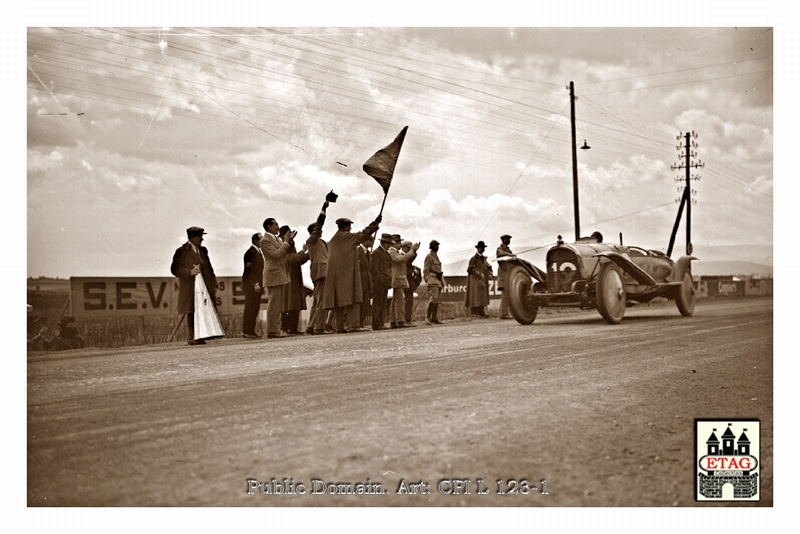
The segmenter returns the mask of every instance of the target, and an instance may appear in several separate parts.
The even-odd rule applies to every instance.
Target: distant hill
[[[36,291],[69,292],[70,285],[70,281],[67,279],[41,277],[37,278],[27,278],[27,289],[30,291]]]
[[[750,244],[741,244],[739,245],[717,246],[706,246],[698,245],[693,254],[699,260],[691,263],[694,276],[711,275],[731,275],[769,277],[773,277],[773,244],[762,245]],[[673,258],[678,256],[674,253]]]
[[[711,261],[709,262],[701,261],[692,262],[692,271],[694,276],[728,275],[741,276],[755,276],[764,278],[773,277],[773,267],[769,265],[765,265],[752,262],[740,261]]]
[[[773,264],[773,248],[772,244],[765,245],[743,244],[738,245],[716,246],[709,246],[697,245],[693,253],[700,261],[709,263],[714,262],[718,262],[753,263],[762,267],[767,266],[771,268]],[[676,257],[683,252],[681,248],[676,247],[672,257]]]

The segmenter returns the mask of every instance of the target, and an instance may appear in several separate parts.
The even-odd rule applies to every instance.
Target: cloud
[[[384,196],[379,186],[360,169],[365,160],[410,125],[385,206],[383,228],[426,243],[433,237],[443,242],[442,254],[459,259],[472,253],[477,238],[493,244],[502,233],[511,233],[518,247],[541,246],[573,231],[571,138],[568,82],[576,81],[577,135],[593,147],[578,154],[582,230],[595,225],[608,236],[623,232],[632,243],[665,243],[675,219],[676,175],[668,166],[679,161],[675,137],[682,129],[698,131],[698,158],[707,163],[697,188],[694,231],[706,243],[731,238],[761,243],[772,239],[773,145],[771,75],[751,75],[772,65],[759,57],[771,54],[771,33],[721,28],[653,29],[527,28],[515,29],[368,28],[359,33],[351,28],[283,29],[183,29],[180,34],[162,32],[169,44],[163,55],[155,36],[142,37],[137,31],[29,29],[29,60],[43,83],[29,72],[27,105],[29,269],[33,275],[98,270],[162,274],[164,260],[184,238],[184,228],[196,224],[207,227],[215,265],[221,272],[240,272],[241,253],[267,216],[301,229],[314,220],[326,193],[332,189],[341,196],[329,209],[329,219],[347,215],[363,227],[378,214]],[[46,245],[55,228],[65,228],[64,248],[54,255]],[[141,254],[118,253],[123,240]],[[97,33],[104,39],[104,48],[91,48]],[[74,115],[42,115],[63,110]],[[87,257],[104,265],[86,265]]]
[[[48,170],[60,165],[64,158],[63,154],[58,151],[53,151],[46,155],[38,151],[29,151],[28,164],[28,168],[29,172],[39,172]]]

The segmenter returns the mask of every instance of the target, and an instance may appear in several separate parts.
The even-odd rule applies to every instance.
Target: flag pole
[[[379,216],[382,216],[382,213],[385,205],[386,199],[388,195],[388,187],[385,191],[384,198],[381,207],[380,211]]]

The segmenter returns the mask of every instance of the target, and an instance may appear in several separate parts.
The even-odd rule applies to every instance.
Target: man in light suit
[[[245,253],[243,258],[244,264],[244,271],[242,277],[242,287],[245,297],[245,304],[242,321],[242,332],[244,338],[252,339],[259,337],[255,331],[256,322],[260,307],[261,296],[264,292],[263,283],[264,257],[260,248],[261,234],[257,233],[251,236],[252,245]]]
[[[508,269],[505,261],[498,261],[497,289],[502,291],[499,308],[500,319],[512,319],[509,310],[509,306],[508,302],[509,296],[506,290],[508,286]],[[496,255],[497,259],[508,257],[515,257],[509,246],[513,236],[506,234],[501,236],[501,245],[497,248]]]
[[[286,336],[281,330],[281,315],[284,311],[285,293],[289,280],[286,257],[291,245],[281,240],[278,236],[280,226],[274,218],[266,218],[263,224],[265,233],[260,243],[260,247],[264,255],[265,264],[264,268],[263,285],[266,289],[268,298],[267,311],[267,338],[281,338]],[[297,231],[291,231],[286,235],[292,240],[295,236]]]
[[[202,276],[212,301],[216,307],[216,295],[217,283],[213,268],[210,262],[207,249],[202,246],[203,237],[206,233],[202,227],[192,226],[186,230],[188,241],[175,251],[171,265],[171,273],[179,279],[179,289],[177,309],[178,313],[186,315],[188,331],[188,341],[190,345],[201,345],[206,343],[203,339],[194,340],[194,323],[195,301],[194,289],[195,285],[195,276],[199,274]]]
[[[402,250],[402,241],[399,235],[393,235],[394,242],[392,247],[388,251],[392,261],[391,273],[392,277],[391,284],[393,292],[390,315],[391,328],[403,328],[412,326],[405,321],[405,289],[409,287],[407,276],[408,266],[416,257],[419,243],[412,244],[407,255]]]

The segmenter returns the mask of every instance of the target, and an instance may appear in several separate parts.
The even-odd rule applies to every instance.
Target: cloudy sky
[[[592,149],[578,151],[581,234],[599,230],[610,240],[666,251],[685,172],[669,167],[686,161],[679,156],[682,133],[696,131],[696,159],[706,167],[693,170],[692,239],[696,253],[731,244],[773,244],[773,29],[769,27],[615,28],[496,27],[492,28],[338,26],[215,27],[43,26],[27,28],[27,276],[168,276],[172,252],[185,241],[185,227],[204,226],[210,257],[219,275],[240,275],[243,253],[267,216],[305,232],[331,188],[340,198],[329,210],[328,238],[334,231],[333,219],[346,216],[363,228],[379,213],[384,191],[362,169],[363,162],[409,126],[385,206],[381,230],[424,243],[438,239],[444,264],[467,260],[479,239],[487,242],[492,253],[503,233],[513,234],[512,248],[532,261],[560,235],[574,239],[569,82],[574,82],[578,147],[586,142]],[[685,248],[685,226],[681,223],[673,256]],[[739,259],[771,264],[771,254]]]
[[[3,91],[11,121],[3,121],[3,161],[8,163],[3,201],[3,272],[15,276],[169,276],[169,262],[188,225],[204,225],[213,263],[220,274],[238,275],[249,237],[268,215],[302,230],[314,217],[325,194],[333,188],[341,197],[330,210],[331,219],[346,215],[362,227],[375,217],[383,200],[381,188],[360,169],[364,161],[408,126],[408,133],[385,206],[382,229],[417,241],[442,240],[441,258],[450,265],[467,258],[480,238],[494,248],[501,233],[513,234],[512,248],[532,260],[560,234],[571,240],[573,225],[569,82],[575,83],[578,146],[585,140],[592,149],[578,153],[582,234],[599,229],[611,241],[622,231],[626,243],[665,250],[677,212],[678,134],[695,130],[701,179],[693,184],[692,237],[698,257],[727,245],[784,243],[776,248],[776,293],[778,344],[776,368],[776,421],[792,433],[791,418],[783,416],[795,370],[788,337],[797,300],[785,274],[796,260],[796,106],[792,88],[797,85],[797,9],[787,2],[610,2],[428,1],[316,3],[304,1],[240,4],[141,0],[127,3],[30,1],[3,5]],[[24,403],[24,358],[5,358],[17,371],[2,373]],[[750,255],[742,259],[768,264],[772,258]],[[3,320],[4,327],[19,333],[23,325]],[[681,224],[675,252],[686,246]],[[5,306],[18,322],[21,306]],[[25,417],[21,411],[17,427],[24,433]]]

